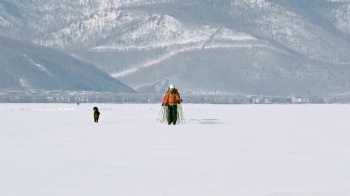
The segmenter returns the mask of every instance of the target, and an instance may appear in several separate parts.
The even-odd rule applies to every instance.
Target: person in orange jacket
[[[174,85],[170,85],[168,90],[164,97],[164,100],[163,105],[167,106],[167,117],[168,125],[172,124],[175,125],[177,120],[177,105],[180,104],[181,100],[180,96],[177,89],[176,89]]]

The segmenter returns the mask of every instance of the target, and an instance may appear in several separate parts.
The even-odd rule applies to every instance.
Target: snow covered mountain
[[[276,95],[332,95],[350,92],[350,32],[350,0],[298,0],[290,1],[268,0],[156,0],[81,0],[77,1],[63,0],[33,0],[29,1],[3,0],[0,4],[0,34],[18,39],[26,40],[39,45],[55,48],[95,65],[111,75],[137,90],[143,92],[163,92],[168,83],[173,83],[184,92],[201,93],[234,93]]]
[[[0,70],[0,90],[16,90],[64,90],[73,91],[77,90],[82,91],[97,91],[120,92],[125,92],[132,93],[134,90],[110,76],[101,70],[90,64],[74,58],[66,54],[53,49],[33,45],[33,44],[16,41],[5,37],[0,37]]]

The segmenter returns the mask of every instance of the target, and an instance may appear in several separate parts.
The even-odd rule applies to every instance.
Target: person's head
[[[170,91],[174,91],[175,90],[175,86],[171,84],[169,87]]]

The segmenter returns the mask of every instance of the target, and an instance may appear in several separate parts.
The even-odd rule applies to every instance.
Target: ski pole
[[[159,121],[159,118],[163,110],[163,108],[162,106],[160,110],[157,118],[156,121]]]
[[[181,111],[180,109],[180,116],[183,124],[184,122],[185,124],[184,114],[183,116],[182,104],[180,107]]]

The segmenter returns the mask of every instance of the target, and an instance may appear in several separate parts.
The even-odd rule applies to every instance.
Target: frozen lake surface
[[[166,196],[271,196],[350,195],[350,105],[205,105],[183,104],[185,123],[181,125],[169,126],[156,121],[160,108],[160,104],[77,104],[0,104],[0,196]],[[101,115],[99,124],[93,122],[93,106],[100,108]]]

